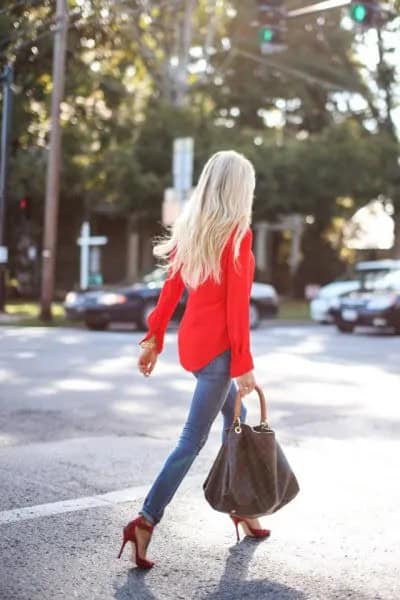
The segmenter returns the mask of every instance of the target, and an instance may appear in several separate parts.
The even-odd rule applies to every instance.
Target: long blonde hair
[[[170,258],[169,263],[160,265],[171,270],[171,276],[181,268],[181,276],[186,286],[194,289],[211,275],[217,283],[221,282],[220,259],[224,246],[232,232],[236,228],[234,239],[234,258],[238,256],[241,241],[250,224],[255,183],[255,171],[249,160],[234,150],[216,152],[205,164],[196,187],[167,235],[158,239],[153,249],[154,256],[166,259]]]

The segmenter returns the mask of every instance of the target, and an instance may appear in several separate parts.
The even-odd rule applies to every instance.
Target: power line
[[[267,65],[274,68],[278,71],[306,80],[311,83],[316,83],[322,87],[332,91],[337,91],[342,89],[342,87],[322,78],[305,72],[299,69],[278,63],[275,62],[246,51],[238,49],[234,49],[235,54],[239,55],[264,65]]]

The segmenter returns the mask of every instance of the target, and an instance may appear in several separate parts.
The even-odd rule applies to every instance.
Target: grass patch
[[[282,300],[278,316],[279,319],[288,320],[310,320],[309,302],[305,300],[299,300],[285,299],[287,300]]]
[[[61,303],[52,303],[52,309],[53,319],[51,322],[43,321],[39,318],[40,310],[39,303],[35,302],[20,301],[6,302],[6,315],[9,317],[0,323],[0,324],[7,325],[15,325],[25,327],[47,326],[51,327],[64,326],[78,326],[81,324],[69,320],[66,318],[64,309]]]

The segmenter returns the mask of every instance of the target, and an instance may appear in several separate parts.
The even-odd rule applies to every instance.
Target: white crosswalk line
[[[89,509],[115,505],[127,502],[133,502],[144,497],[149,489],[150,485],[144,485],[127,488],[97,495],[37,505],[8,510],[0,512],[0,526],[17,522],[56,515],[64,513],[73,512]],[[203,482],[205,475],[196,475],[194,476],[187,476],[184,483],[182,484],[182,488],[187,488],[187,486]]]

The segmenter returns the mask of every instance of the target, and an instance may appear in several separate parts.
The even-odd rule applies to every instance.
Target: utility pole
[[[56,0],[56,24],[54,40],[53,61],[53,85],[51,105],[51,124],[47,168],[45,208],[45,218],[42,257],[41,313],[40,318],[48,322],[52,319],[51,305],[54,293],[55,269],[57,234],[60,163],[61,147],[60,106],[63,96],[64,88],[68,20],[68,12],[66,0]]]
[[[189,52],[192,41],[193,25],[193,18],[196,6],[196,0],[185,0],[184,7],[184,13],[182,19],[180,37],[180,45],[178,63],[175,84],[175,106],[180,107],[184,106],[187,99],[187,89],[188,85],[187,80],[187,70],[189,62]]]
[[[5,279],[7,258],[7,249],[5,245],[5,228],[6,206],[7,178],[8,157],[9,149],[9,133],[11,114],[12,91],[13,75],[13,66],[7,65],[4,70],[3,74],[0,76],[0,80],[3,84],[3,96],[2,119],[0,150],[0,312],[4,312],[6,296],[6,284]]]

